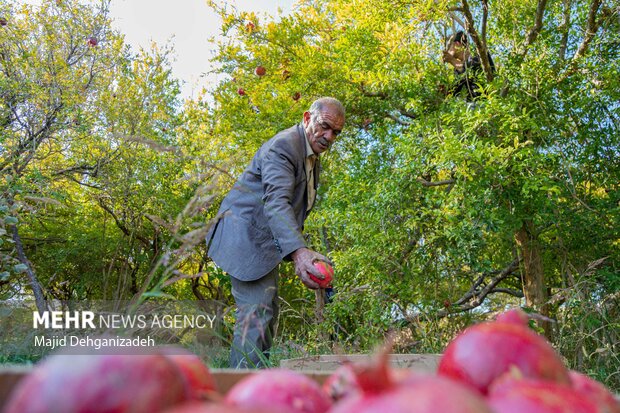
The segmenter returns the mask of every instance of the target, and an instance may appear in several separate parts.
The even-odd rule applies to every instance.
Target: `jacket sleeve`
[[[295,151],[287,140],[278,140],[265,152],[261,168],[262,180],[264,193],[263,198],[265,215],[278,249],[283,259],[298,249],[306,246],[301,229],[297,221],[293,207],[293,197],[295,192],[296,178],[296,170]]]

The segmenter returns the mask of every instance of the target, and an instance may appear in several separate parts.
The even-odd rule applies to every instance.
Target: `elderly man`
[[[318,289],[318,284],[311,279],[310,273],[319,278],[324,278],[313,264],[316,260],[328,261],[326,257],[307,248],[302,232],[304,222],[312,208],[315,200],[320,170],[319,155],[329,149],[343,128],[345,120],[344,106],[334,98],[324,97],[314,101],[300,123],[279,133],[262,145],[251,162],[223,201],[218,214],[220,218],[207,237],[208,253],[215,263],[231,276],[232,291],[237,307],[237,319],[229,364],[234,368],[261,367],[268,356],[276,330],[278,314],[278,267],[281,260],[293,260],[297,274],[305,286],[311,289]]]

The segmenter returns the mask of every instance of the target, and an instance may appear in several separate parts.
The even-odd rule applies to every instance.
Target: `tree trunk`
[[[323,323],[324,319],[324,310],[326,302],[325,290],[321,288],[316,290],[315,291],[315,315],[317,324]]]
[[[40,314],[48,310],[47,303],[42,288],[30,263],[25,254],[22,242],[16,225],[11,225],[12,235],[18,256],[19,261],[26,266],[26,270],[35,299],[35,303]]]
[[[527,306],[535,309],[542,315],[547,318],[549,317],[548,300],[546,284],[544,274],[540,245],[531,220],[524,220],[521,227],[515,234],[515,240],[520,252],[523,264],[522,275],[522,286]],[[552,327],[550,321],[542,319],[538,321],[540,327],[544,329],[546,337],[550,340],[552,339]]]
[[[322,324],[325,320],[324,311],[327,300],[326,293],[325,289],[321,288],[315,290],[315,320],[317,324]],[[318,339],[322,342],[326,343],[329,342],[329,335],[323,328],[319,328]]]

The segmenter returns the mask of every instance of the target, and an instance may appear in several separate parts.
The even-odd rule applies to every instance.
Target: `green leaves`
[[[16,273],[23,273],[27,271],[28,271],[28,266],[25,264],[20,264],[22,263],[18,264],[13,267],[13,271]]]
[[[6,216],[4,219],[4,223],[8,225],[15,225],[19,222],[18,218],[11,216]]]

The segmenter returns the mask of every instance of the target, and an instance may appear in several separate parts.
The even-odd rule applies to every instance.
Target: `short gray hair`
[[[332,97],[321,97],[313,102],[309,108],[309,112],[314,115],[317,115],[320,111],[324,109],[325,106],[331,106],[337,109],[344,118],[345,114],[345,109],[340,101]]]

